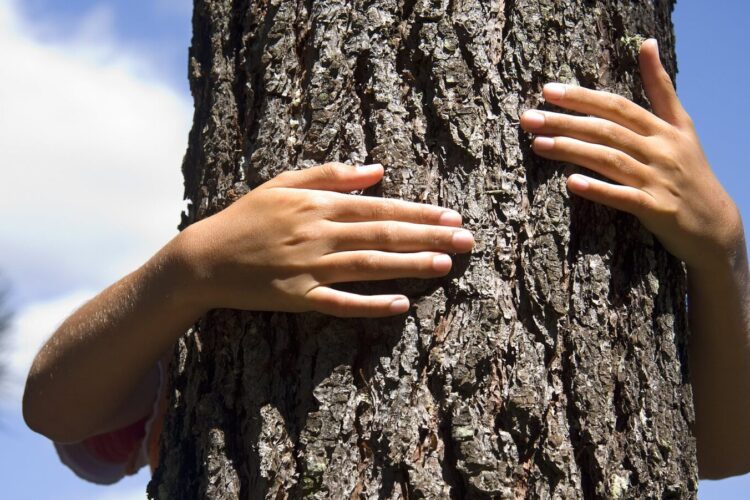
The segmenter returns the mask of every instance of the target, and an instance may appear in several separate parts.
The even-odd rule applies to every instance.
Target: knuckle
[[[646,193],[642,191],[637,191],[632,199],[633,207],[636,213],[642,213],[648,211],[651,207],[652,198]]]
[[[669,219],[675,219],[679,214],[676,205],[672,203],[665,203],[658,208],[658,212],[661,217]]]
[[[285,185],[289,184],[292,181],[295,174],[293,171],[284,171],[276,176],[273,180],[274,180],[276,184]]]
[[[381,220],[394,220],[396,212],[396,206],[394,202],[389,200],[384,200],[380,203],[378,203],[374,210],[376,217]]]
[[[329,179],[336,179],[336,171],[334,165],[331,163],[326,163],[320,166],[320,173],[322,178]]]
[[[417,209],[416,213],[419,221],[422,222],[429,222],[434,220],[439,219],[439,215],[437,215],[434,209],[428,205],[420,204]]]
[[[569,123],[566,121],[570,116],[561,113],[549,112],[540,112],[544,117],[544,127],[551,129],[557,129],[568,128],[565,126]]]
[[[342,296],[338,296],[330,302],[330,311],[331,315],[342,318],[347,317],[350,309],[350,302],[348,298]]]
[[[665,71],[661,71],[659,77],[661,85],[669,89],[674,89],[673,81],[670,75]]]
[[[605,93],[602,104],[604,109],[614,114],[619,114],[621,111],[622,103],[622,99],[619,95],[610,93]]]
[[[305,203],[300,204],[302,211],[307,212],[320,213],[330,211],[332,207],[332,200],[323,192],[313,191],[306,196]]]
[[[357,273],[368,272],[376,269],[378,264],[378,260],[376,256],[370,253],[362,253],[353,258],[351,262],[351,270]]]
[[[599,126],[599,134],[604,140],[607,144],[613,144],[617,143],[619,138],[619,134],[617,129],[612,123],[608,122],[602,120]]]
[[[604,158],[604,162],[608,165],[615,170],[623,170],[625,166],[625,161],[621,153],[615,151],[605,152]]]
[[[287,239],[287,246],[297,246],[316,239],[316,232],[307,226],[297,226],[291,233]]]
[[[320,170],[321,176],[325,178],[325,179],[334,180],[338,179],[340,177],[342,164],[337,162],[328,162],[321,165]]]
[[[683,195],[683,190],[674,179],[666,179],[661,182],[663,182],[663,186],[667,193],[675,200],[680,199]]]
[[[680,169],[679,155],[669,147],[664,146],[659,152],[655,152],[651,160],[651,163],[659,168],[669,172],[674,172]]]
[[[380,258],[376,254],[368,253],[361,257],[361,266],[364,271],[370,271],[378,269],[380,262]]]
[[[628,117],[630,108],[632,103],[626,99],[626,98],[616,94],[609,94],[606,100],[605,109],[617,119],[625,119]]]
[[[678,159],[676,155],[665,154],[661,160],[660,165],[663,168],[669,171],[675,172],[680,170],[680,164]]]
[[[397,234],[396,226],[391,223],[384,223],[380,225],[378,233],[378,239],[383,243],[392,243],[395,241]]]
[[[648,153],[648,164],[657,165],[661,167],[671,168],[674,161],[674,154],[668,144],[660,137],[650,137],[645,139],[647,140],[645,149]]]
[[[351,200],[347,197],[351,195],[328,191],[323,191],[323,200],[318,201],[323,203],[319,207],[323,210],[326,215],[333,216],[336,214],[348,212],[347,207],[351,204]]]
[[[449,248],[451,245],[453,232],[449,232],[442,230],[432,230],[429,239],[434,249]]]

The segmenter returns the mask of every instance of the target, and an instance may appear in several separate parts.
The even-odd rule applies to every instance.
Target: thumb
[[[382,165],[377,164],[354,166],[336,162],[332,162],[318,166],[296,171],[287,171],[265,183],[264,187],[280,187],[323,190],[342,192],[347,192],[366,188],[376,183],[383,177],[384,171]]]
[[[672,80],[664,68],[660,60],[658,44],[654,38],[647,40],[641,44],[639,58],[640,69],[645,91],[654,112],[658,117],[675,126],[685,125],[689,119],[677,96]]]

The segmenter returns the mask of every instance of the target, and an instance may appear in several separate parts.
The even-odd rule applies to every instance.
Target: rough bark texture
[[[684,270],[633,217],[568,196],[563,179],[576,168],[535,159],[518,124],[519,112],[540,104],[540,88],[546,81],[564,81],[617,92],[645,105],[635,60],[638,35],[658,37],[667,66],[675,71],[672,0],[505,0],[196,0],[189,74],[197,111],[184,166],[186,197],[192,202],[182,227],[216,212],[252,188],[282,171],[334,160],[356,163],[383,162],[387,172],[382,185],[366,194],[435,203],[458,210],[479,241],[473,255],[458,259],[448,279],[362,285],[356,290],[404,290],[415,303],[408,315],[390,320],[341,320],[316,314],[298,315],[213,311],[179,342],[173,363],[171,405],[162,442],[162,460],[148,491],[158,498],[694,498],[697,486],[692,400],[687,375]]]

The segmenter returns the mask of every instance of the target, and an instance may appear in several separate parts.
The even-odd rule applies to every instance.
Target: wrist
[[[717,284],[733,284],[732,286],[748,282],[748,270],[747,251],[743,232],[740,236],[732,246],[725,247],[722,251],[706,257],[699,265],[687,264],[688,279],[692,283],[702,283],[703,286]]]
[[[715,223],[714,236],[711,241],[699,254],[701,258],[687,264],[688,270],[696,273],[707,274],[719,272],[733,272],[740,268],[746,260],[746,242],[741,215],[733,203],[727,208],[725,217],[720,217]]]
[[[154,266],[157,270],[159,280],[169,301],[179,310],[184,311],[198,318],[212,308],[202,284],[204,281],[199,264],[199,260],[191,243],[193,236],[192,225],[173,238],[154,258]]]

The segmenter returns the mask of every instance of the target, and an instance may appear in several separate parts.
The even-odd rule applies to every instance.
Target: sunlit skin
[[[432,278],[445,275],[451,268],[450,253],[468,252],[474,243],[471,232],[460,228],[461,216],[456,212],[430,205],[343,194],[348,191],[362,189],[378,182],[383,175],[383,166],[353,167],[341,164],[330,164],[305,171],[284,173],[258,188],[224,211],[189,228],[184,232],[182,250],[192,264],[192,275],[199,281],[192,286],[200,289],[198,309],[225,308],[294,312],[315,311],[342,317],[377,317],[403,313],[409,308],[408,298],[401,295],[364,296],[335,290],[327,285],[344,282],[414,278]]]
[[[109,287],[67,318],[34,359],[24,394],[24,415],[30,427],[59,442],[71,442],[133,423],[150,413],[156,388],[155,365],[194,322],[212,308],[297,312],[313,311],[345,317],[385,317],[406,312],[409,300],[400,294],[367,296],[336,291],[331,284],[405,277],[430,278],[447,275],[451,267],[451,254],[471,251],[474,236],[461,228],[461,216],[453,211],[429,205],[344,194],[376,184],[384,176],[381,165],[358,168],[335,163],[280,175],[254,190],[224,210],[189,227],[135,271]],[[652,39],[642,44],[640,60],[642,77],[654,114],[613,94],[557,84],[546,85],[543,96],[549,103],[590,116],[582,117],[531,109],[522,116],[521,127],[535,135],[534,152],[547,158],[581,165],[614,181],[605,183],[582,174],[571,175],[566,183],[573,194],[634,214],[672,253],[686,262],[688,270],[691,337],[690,364],[695,401],[699,467],[702,477],[719,477],[750,471],[750,350],[747,345],[750,319],[747,255],[739,212],[710,169],[693,126],[659,60],[656,44]]]
[[[521,128],[534,134],[533,151],[544,158],[580,165],[613,181],[601,181],[584,174],[569,175],[567,188],[576,195],[635,215],[659,240],[667,250],[687,264],[689,284],[690,364],[696,412],[695,428],[700,476],[719,477],[747,472],[750,468],[750,316],[747,254],[742,223],[737,207],[714,175],[702,149],[693,123],[677,97],[671,80],[660,62],[656,40],[648,40],[642,44],[639,59],[642,79],[653,113],[618,95],[557,83],[544,86],[543,95],[548,103],[588,116],[578,116],[539,110],[527,110],[521,117]]]

